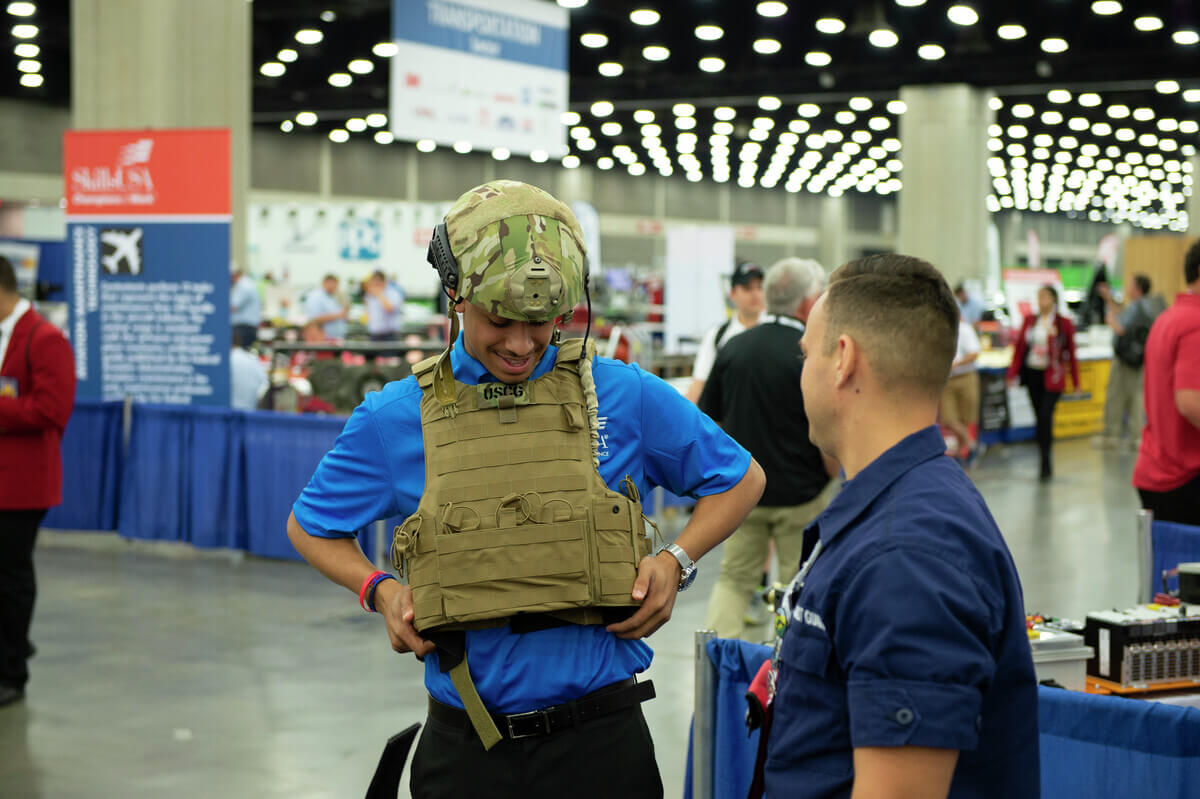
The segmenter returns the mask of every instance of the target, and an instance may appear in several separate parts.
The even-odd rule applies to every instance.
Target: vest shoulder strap
[[[419,362],[413,366],[412,372],[417,379],[419,386],[423,389],[427,389],[432,385],[434,372],[440,355],[433,355]]]
[[[559,364],[578,361],[583,353],[583,349],[585,340],[581,338],[573,338],[565,341],[559,346],[556,358],[556,365]],[[587,356],[589,359],[595,356],[597,351],[596,342],[590,338],[586,340],[587,350]]]

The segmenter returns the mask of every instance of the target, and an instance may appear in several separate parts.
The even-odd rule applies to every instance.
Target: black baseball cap
[[[731,287],[742,286],[748,285],[754,279],[763,280],[764,272],[760,266],[752,262],[741,261],[737,264],[731,276]]]

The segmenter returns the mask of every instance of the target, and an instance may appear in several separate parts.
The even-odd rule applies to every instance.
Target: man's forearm
[[[289,539],[299,554],[325,577],[357,594],[365,578],[375,571],[375,567],[364,555],[355,538],[326,538],[310,535],[298,522],[293,515],[289,515],[287,530]]]
[[[743,477],[736,485],[724,492],[699,498],[690,520],[675,541],[695,562],[735,531],[759,500],[765,487],[766,479],[761,467],[752,458],[749,467]]]

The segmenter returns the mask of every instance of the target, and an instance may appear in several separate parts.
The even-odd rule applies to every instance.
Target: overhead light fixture
[[[373,71],[375,66],[373,62],[367,59],[354,59],[349,62],[347,67],[350,72],[357,74],[368,74]]]
[[[756,9],[757,13],[761,16],[770,18],[783,16],[787,11],[787,5],[782,2],[758,2]]]
[[[1061,113],[1055,110],[1049,110],[1042,113],[1040,117],[1043,124],[1050,125],[1056,125],[1062,123],[1064,117]]]
[[[676,117],[691,117],[695,115],[696,110],[694,105],[690,103],[678,103],[673,106],[672,111]]]
[[[453,143],[453,148],[456,153],[466,154],[472,151],[472,144],[468,141],[460,140]]]
[[[846,26],[845,22],[839,18],[833,17],[823,17],[816,20],[815,25],[818,32],[831,35],[840,33],[845,30]]]
[[[12,37],[20,39],[27,39],[36,37],[39,29],[36,25],[28,24],[16,24],[11,29]]]
[[[372,49],[373,54],[379,57],[388,58],[395,56],[398,51],[398,45],[393,42],[381,42],[374,45]]]
[[[42,75],[38,73],[26,73],[21,75],[19,81],[20,85],[29,88],[37,88],[43,85],[44,79]]]
[[[1069,46],[1065,39],[1058,37],[1050,37],[1042,40],[1040,44],[1041,49],[1046,53],[1055,54],[1065,52]]]
[[[1080,132],[1087,130],[1091,127],[1091,123],[1084,117],[1073,117],[1068,122],[1068,127],[1072,130]]]
[[[508,160],[511,156],[511,152],[508,148],[502,147],[496,147],[491,151],[491,155],[494,160],[501,161]]]
[[[659,45],[652,45],[644,47],[642,52],[643,57],[650,61],[659,62],[667,60],[670,55],[670,51],[667,47]]]
[[[1172,38],[1177,44],[1187,46],[1196,45],[1200,40],[1200,34],[1193,30],[1180,30],[1172,33]],[[14,35],[16,30],[14,27]]]
[[[907,110],[907,105],[903,100],[896,99],[888,102],[886,106],[886,110],[893,115],[903,115]]]
[[[777,53],[781,50],[781,44],[778,40],[770,38],[761,38],[754,41],[752,47],[754,51],[760,54],[769,55]]]
[[[22,17],[32,16],[36,11],[36,7],[34,3],[30,2],[10,2],[7,7],[7,13],[13,16]]]
[[[316,113],[309,111],[300,111],[295,116],[295,120],[297,124],[304,126],[311,126],[316,124],[318,120],[318,116]]]
[[[942,59],[946,53],[944,48],[940,45],[931,43],[922,45],[918,49],[918,56],[925,60],[934,61]]]
[[[1022,103],[1014,105],[1011,109],[1011,112],[1014,117],[1021,118],[1028,118],[1033,116],[1035,112],[1033,106],[1029,104]]]
[[[602,100],[594,102],[590,108],[592,115],[598,117],[606,117],[612,114],[614,110],[614,106],[611,102]]]
[[[820,107],[813,103],[805,103],[797,106],[796,112],[799,116],[807,118],[814,118],[820,114]]]
[[[1057,89],[1047,92],[1047,99],[1051,102],[1059,104],[1067,103],[1072,99],[1072,95],[1068,90],[1062,89]]]
[[[36,58],[40,52],[40,48],[37,44],[23,42],[18,44],[14,48],[14,54],[20,58]]]
[[[320,43],[323,39],[323,33],[317,29],[301,29],[295,33],[295,40],[300,43],[306,45],[314,45]]]
[[[952,23],[962,26],[968,26],[976,24],[979,19],[978,13],[970,6],[960,4],[951,6],[947,10],[947,17]]]
[[[820,51],[810,51],[805,56],[805,61],[810,65],[818,68],[827,66],[831,63],[832,59],[828,53]]]
[[[584,7],[587,5],[588,0],[557,0],[557,4],[561,7],[568,9],[576,9]]]
[[[610,137],[618,135],[622,132],[622,126],[619,122],[613,121],[609,121],[602,124],[600,129],[602,134]]]
[[[695,27],[694,32],[696,38],[706,41],[716,41],[722,38],[724,34],[723,29],[717,25],[709,24],[706,24]]]
[[[576,140],[589,138],[591,136],[590,129],[585,126],[575,126],[569,131],[571,138],[576,139]]]
[[[1200,102],[1200,89],[1189,89],[1182,92],[1182,97],[1185,102],[1193,103]]]
[[[1180,85],[1177,81],[1168,79],[1156,82],[1155,89],[1158,93],[1166,94],[1175,93],[1180,91]]]
[[[1093,107],[1101,105],[1102,99],[1098,93],[1084,93],[1079,95],[1077,99],[1079,104],[1086,107]]]
[[[288,63],[295,62],[298,58],[298,53],[296,50],[289,48],[283,48],[277,52],[277,61]]]
[[[571,126],[579,124],[581,117],[579,113],[574,111],[565,111],[560,116],[560,122],[565,126]]]
[[[1091,8],[1093,12],[1098,15],[1114,15],[1120,13],[1123,9],[1122,4],[1116,0],[1096,0],[1092,4]]]
[[[635,24],[642,26],[648,26],[656,24],[661,18],[660,13],[655,10],[647,8],[639,8],[631,11],[629,15],[630,20]]]
[[[1132,115],[1135,120],[1145,122],[1152,120],[1156,116],[1152,109],[1144,107],[1140,107],[1133,110]]]
[[[1106,110],[1107,115],[1111,118],[1116,119],[1122,119],[1130,116],[1130,109],[1125,104],[1115,104],[1108,107]]]
[[[268,77],[279,77],[286,73],[286,67],[281,63],[273,61],[268,61],[260,66],[260,73]]]
[[[895,46],[899,41],[898,35],[890,29],[886,28],[881,28],[871,31],[868,37],[870,44],[879,48],[889,48]]]
[[[280,130],[285,133],[290,133],[294,128],[294,122],[291,120],[283,120],[280,124]]]
[[[759,98],[757,103],[759,108],[768,111],[773,111],[777,110],[782,106],[782,102],[778,97],[772,96],[763,96]]]
[[[1025,37],[1027,32],[1023,25],[1010,23],[999,26],[997,30],[997,34],[1001,39],[1010,40],[1017,40]]]
[[[598,67],[599,74],[606,77],[615,77],[620,76],[623,72],[623,67],[621,64],[614,62],[602,62]]]
[[[394,135],[389,131],[385,130],[375,131],[374,139],[378,144],[387,145],[394,143]]]
[[[714,57],[710,56],[699,59],[698,65],[701,70],[710,73],[714,73],[722,71],[725,66],[725,61],[718,57]]]
[[[367,127],[366,121],[364,119],[355,117],[347,120],[345,126],[348,131],[357,133],[365,131]]]
[[[578,168],[581,163],[580,159],[575,154],[568,154],[562,158],[561,162],[564,167],[570,169]]]
[[[329,84],[338,88],[344,88],[349,86],[352,84],[353,80],[352,76],[347,73],[337,72],[329,75],[328,80]]]
[[[849,108],[855,111],[862,112],[869,110],[873,105],[872,101],[869,98],[858,96],[849,99],[848,104]]]
[[[427,138],[418,140],[415,145],[418,150],[425,153],[434,151],[436,148],[436,142],[432,139]]]
[[[1134,27],[1138,30],[1144,32],[1150,32],[1160,30],[1163,26],[1163,22],[1159,17],[1150,15],[1145,15],[1134,20]]]
[[[648,124],[653,122],[655,118],[655,115],[653,111],[646,109],[639,109],[634,112],[633,117],[634,121],[640,124]]]
[[[585,47],[593,49],[601,48],[607,45],[609,40],[607,35],[597,32],[587,32],[580,35],[580,43]]]
[[[713,116],[717,119],[723,121],[732,121],[736,116],[736,111],[734,108],[726,106],[720,106],[713,109]]]
[[[349,140],[350,137],[349,132],[344,129],[339,128],[330,131],[328,134],[328,138],[335,143],[344,143]]]

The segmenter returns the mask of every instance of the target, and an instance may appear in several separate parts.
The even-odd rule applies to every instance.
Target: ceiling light
[[[804,103],[797,107],[796,111],[799,116],[807,118],[812,118],[818,116],[820,112],[820,108],[818,105],[811,103]]]
[[[294,128],[294,124],[292,120],[283,120],[280,125],[281,131],[286,133],[291,132]]]
[[[576,139],[582,139],[589,138],[591,134],[590,129],[585,126],[576,126],[571,128],[570,133],[571,138]]]
[[[1028,104],[1023,103],[1014,105],[1011,110],[1012,116],[1020,118],[1028,118],[1033,116],[1035,112],[1033,106]]]
[[[997,35],[1001,38],[1007,40],[1015,40],[1023,38],[1026,34],[1026,30],[1021,24],[1007,24],[999,26],[997,30]]]
[[[646,109],[639,109],[634,112],[633,117],[634,121],[640,124],[647,124],[652,123],[655,118],[655,115],[653,111]]]
[[[1190,89],[1182,91],[1182,97],[1184,101],[1191,103],[1200,102],[1200,89]]]
[[[675,118],[675,126],[681,130],[693,130],[696,126],[696,121],[694,117],[688,116],[681,116]]]
[[[1111,118],[1116,119],[1122,119],[1128,117],[1130,114],[1130,110],[1127,105],[1119,104],[1115,104],[1108,107],[1106,110],[1107,115]]]
[[[1069,102],[1072,98],[1072,96],[1070,92],[1064,89],[1055,89],[1057,90],[1052,90],[1047,93],[1047,99],[1051,102],[1060,104]]]
[[[787,12],[787,5],[782,2],[759,2],[756,9],[759,15],[765,17],[779,17],[783,15]]]
[[[694,105],[690,103],[678,103],[673,106],[672,111],[675,116],[680,117],[691,117],[695,115],[696,110]]]
[[[886,130],[891,125],[890,121],[885,117],[872,117],[868,122],[868,126],[872,129],[878,131]]]
[[[905,113],[907,109],[907,106],[905,102],[897,99],[889,101],[886,106],[886,110],[893,115],[900,115]]]
[[[644,58],[651,61],[659,62],[667,60],[670,55],[670,51],[667,47],[659,45],[651,45],[644,48],[642,52]]]
[[[968,26],[973,25],[978,22],[979,18],[978,14],[972,7],[965,5],[953,5],[947,9],[947,17],[953,23],[962,26]]]
[[[895,0],[896,5],[904,7],[917,7],[923,5],[925,2],[925,0]]]
[[[593,49],[604,47],[609,42],[608,38],[605,34],[596,32],[589,32],[580,35],[580,43],[585,47]]]
[[[453,147],[454,151],[460,154],[466,154],[472,151],[472,146],[469,141],[462,140],[454,142]]]
[[[557,4],[561,7],[568,9],[574,9],[581,8],[587,5],[588,0],[557,0]]]
[[[349,140],[350,136],[346,130],[338,128],[330,131],[328,134],[328,138],[335,143],[343,143]]]
[[[1120,141],[1133,141],[1136,137],[1134,131],[1128,128],[1117,129],[1114,135]]]
[[[899,41],[898,35],[892,30],[885,28],[874,29],[869,35],[867,40],[874,46],[880,48],[889,48],[895,46]]]
[[[1179,123],[1179,131],[1182,133],[1192,135],[1200,131],[1200,126],[1195,120],[1184,120]]]
[[[1068,121],[1068,127],[1072,130],[1081,132],[1089,129],[1090,125],[1089,121],[1085,118],[1081,117],[1074,117]]]
[[[1010,138],[1023,138],[1028,135],[1028,129],[1023,125],[1010,125],[1007,130],[1007,133]]]
[[[818,31],[824,34],[837,34],[845,30],[846,25],[844,21],[835,17],[824,17],[816,20],[815,26]]]
[[[398,46],[393,42],[379,42],[373,46],[372,51],[374,55],[384,58],[389,58],[394,56],[398,51]]]
[[[1119,13],[1123,10],[1121,3],[1114,0],[1096,0],[1092,4],[1091,8],[1093,12],[1098,15],[1114,15]]]
[[[1178,82],[1174,80],[1161,80],[1155,83],[1155,90],[1160,93],[1165,94],[1174,93],[1180,91],[1180,86]]]
[[[387,115],[377,112],[366,115],[365,120],[368,126],[377,128],[382,127],[387,124]]]
[[[39,87],[43,84],[44,80],[42,75],[37,73],[27,73],[21,75],[19,81],[22,86],[30,88],[35,88]]]
[[[1050,125],[1060,124],[1063,120],[1063,116],[1060,112],[1053,110],[1042,112],[1040,118],[1043,124]]]
[[[597,167],[603,170],[607,170],[612,169],[615,163],[611,157],[605,156],[597,159]]]
[[[562,158],[561,162],[564,168],[573,169],[579,167],[581,162],[577,155],[569,154]]]
[[[887,152],[899,152],[902,146],[902,145],[899,139],[893,137],[884,139],[881,143],[881,145]]]
[[[501,161],[508,160],[511,156],[511,152],[508,148],[502,147],[498,147],[491,150],[491,155],[494,160]]]
[[[260,68],[260,73],[268,77],[279,77],[286,73],[286,67],[281,63],[273,61],[267,61]]]
[[[704,57],[699,60],[698,65],[701,70],[706,72],[713,73],[722,71],[725,66],[724,60],[718,57]]]
[[[602,134],[609,136],[615,136],[620,134],[622,130],[622,126],[619,122],[613,121],[609,121],[602,124],[600,129]]]
[[[871,100],[865,97],[859,97],[851,97],[847,104],[853,111],[863,112],[869,110],[873,104]]]
[[[1086,107],[1094,107],[1101,104],[1102,100],[1099,94],[1093,93],[1084,93],[1079,95],[1077,99],[1079,104]]]
[[[298,59],[298,54],[296,50],[289,48],[285,48],[278,51],[277,56],[277,60],[281,62],[291,63]]]
[[[1133,118],[1139,121],[1146,122],[1154,119],[1155,115],[1153,109],[1142,107],[1141,108],[1135,109],[1132,114]]]
[[[923,59],[933,61],[942,59],[945,55],[945,51],[943,47],[937,44],[923,44],[918,49],[918,56]]]
[[[330,85],[340,88],[348,87],[352,84],[353,80],[352,76],[347,73],[337,72],[329,75],[328,80]]]
[[[780,108],[782,104],[781,100],[777,97],[771,96],[763,96],[758,99],[758,108],[768,111],[774,111]]]
[[[816,67],[824,67],[829,65],[832,61],[831,57],[828,53],[821,51],[810,51],[805,56],[805,61],[810,65]]]
[[[732,121],[736,116],[736,111],[734,108],[726,106],[718,106],[713,111],[713,116],[717,119],[723,121]]]
[[[717,25],[705,24],[696,27],[694,31],[696,38],[706,41],[715,41],[721,39],[724,34],[723,29]]]
[[[302,44],[309,45],[315,45],[323,40],[323,34],[320,30],[314,29],[300,29],[295,35],[296,41]]]
[[[38,45],[30,43],[19,43],[14,48],[14,54],[20,58],[35,58],[40,54],[40,49]],[[1185,92],[1185,98],[1187,96]]]
[[[617,77],[623,73],[623,68],[621,64],[614,62],[602,62],[598,67],[599,74],[605,77]]]
[[[1179,123],[1177,120],[1170,118],[1165,118],[1157,120],[1157,125],[1158,129],[1164,132],[1171,132],[1177,130],[1179,127]]]
[[[661,16],[656,10],[645,8],[640,8],[630,12],[629,18],[635,24],[642,26],[648,26],[656,24],[660,20]]]
[[[989,109],[996,111],[1001,110],[1004,106],[1004,102],[998,97],[993,96],[989,98],[988,103]]]
[[[1139,17],[1134,20],[1134,26],[1138,31],[1149,32],[1158,30],[1163,27],[1163,22],[1159,17],[1146,15]]]
[[[565,111],[560,116],[560,121],[565,126],[572,126],[576,125],[581,121],[581,117],[579,113],[574,111]]]
[[[375,66],[373,62],[367,59],[354,59],[348,63],[347,67],[349,71],[358,74],[368,74],[372,72]]]
[[[1055,54],[1065,52],[1069,46],[1065,39],[1057,37],[1050,37],[1042,40],[1040,45],[1042,50],[1048,53]]]
[[[296,123],[305,126],[310,126],[315,125],[318,120],[318,117],[316,113],[309,111],[301,111],[296,114],[295,119]]]
[[[835,120],[838,124],[849,125],[853,123],[856,117],[856,116],[852,111],[844,110],[836,113],[835,116]]]
[[[770,38],[761,38],[754,41],[752,47],[754,51],[760,54],[769,55],[774,54],[780,51],[781,45],[778,40]]]
[[[13,16],[24,17],[32,16],[36,11],[36,7],[34,3],[30,2],[9,2],[7,9],[7,13]]]
[[[614,110],[614,106],[611,102],[602,100],[594,102],[590,108],[592,115],[598,117],[606,117],[612,114]]]
[[[28,24],[19,24],[13,26],[11,30],[12,36],[19,39],[34,38],[38,33],[38,29],[36,25]]]
[[[385,145],[391,144],[395,141],[394,136],[390,131],[385,130],[375,131],[374,139],[377,143]]]
[[[1200,40],[1200,34],[1193,30],[1179,30],[1172,34],[1173,40],[1178,44],[1188,46],[1197,44]],[[14,35],[16,35],[16,28],[14,28]]]

